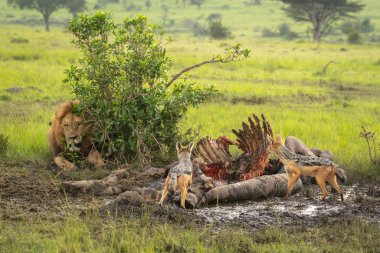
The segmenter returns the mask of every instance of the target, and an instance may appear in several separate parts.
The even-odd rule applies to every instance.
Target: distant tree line
[[[45,30],[48,31],[50,30],[50,18],[51,14],[59,9],[63,8],[67,8],[71,12],[74,17],[80,12],[85,11],[85,0],[7,0],[9,5],[16,6],[22,9],[33,9],[38,11],[43,17],[45,25]]]
[[[283,9],[287,16],[299,22],[303,22],[311,24],[310,32],[314,41],[319,43],[323,37],[332,32],[338,21],[345,20],[341,25],[341,32],[347,36],[349,43],[360,43],[363,37],[369,39],[368,34],[375,29],[368,18],[361,21],[351,21],[346,18],[353,18],[353,14],[362,10],[366,6],[359,1],[351,0],[280,0],[284,5]],[[49,31],[51,14],[59,9],[66,8],[75,17],[86,9],[86,0],[7,0],[8,4],[23,9],[32,9],[37,11],[42,15],[46,31]],[[207,25],[202,25],[196,20],[184,20],[184,24],[191,29],[195,35],[208,35],[213,38],[220,39],[231,37],[230,29],[222,24],[221,14],[217,13],[212,13],[207,18]],[[277,31],[267,28],[263,28],[262,32],[262,36],[267,37],[281,37],[285,39],[294,39],[298,37],[296,33],[290,30],[290,26],[284,22],[277,27]],[[133,1],[125,0],[97,0],[94,9],[104,8],[107,3],[122,3],[127,11],[141,11],[143,5],[136,5]],[[163,26],[173,25],[175,20],[169,19],[169,5],[162,0],[161,3],[162,14],[161,18]],[[205,4],[206,0],[181,0],[183,7],[187,4],[197,6],[198,10]],[[243,2],[247,6],[259,5],[262,4],[262,0],[248,0]],[[145,0],[140,2],[145,5],[147,11],[151,10],[153,0]],[[175,3],[180,5],[180,0],[176,0]]]

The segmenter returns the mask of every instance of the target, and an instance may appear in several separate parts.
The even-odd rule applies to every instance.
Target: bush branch
[[[211,60],[205,61],[202,62],[188,67],[182,70],[173,76],[172,78],[166,85],[167,88],[177,79],[182,75],[187,72],[195,68],[201,67],[203,65],[213,63],[222,62],[222,60],[220,59],[216,59],[214,56]]]
[[[231,46],[229,46],[225,44],[222,44],[225,48],[225,54],[227,54],[223,57],[219,55],[212,57],[212,59],[205,61],[199,63],[185,68],[173,76],[171,80],[166,84],[166,88],[167,88],[177,79],[182,75],[187,72],[195,68],[201,67],[202,66],[206,64],[217,63],[226,63],[243,60],[249,57],[250,50],[246,49],[241,50],[240,46],[242,45],[238,44]]]

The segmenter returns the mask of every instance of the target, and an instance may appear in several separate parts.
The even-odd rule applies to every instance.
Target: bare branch
[[[369,156],[371,161],[374,165],[379,165],[380,163],[380,159],[378,159],[377,155],[376,138],[376,134],[375,132],[367,131],[364,126],[362,126],[362,130],[360,133],[360,137],[364,138],[365,139],[367,143]]]
[[[215,59],[215,57],[214,56],[211,60],[205,61],[188,67],[182,70],[173,76],[171,80],[166,84],[166,87],[168,87],[177,79],[182,75],[187,72],[195,68],[201,67],[203,65],[212,63],[221,62],[223,61],[220,59]]]
[[[230,46],[226,44],[222,44],[221,46],[224,46],[225,55],[224,56],[218,55],[213,57],[209,60],[205,61],[199,63],[188,67],[182,70],[173,76],[171,80],[166,84],[166,88],[167,88],[177,79],[182,75],[187,72],[195,68],[201,67],[202,66],[206,64],[217,63],[226,63],[243,60],[249,57],[250,50],[246,49],[241,50],[241,45],[239,44],[235,44],[237,45]]]
[[[322,73],[325,74],[328,68],[331,64],[334,64],[338,63],[334,61],[333,60],[329,61],[324,67],[323,66]]]

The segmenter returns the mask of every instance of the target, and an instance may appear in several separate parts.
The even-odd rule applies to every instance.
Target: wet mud
[[[380,197],[378,193],[380,192],[380,185],[376,184],[367,186],[356,184],[349,186],[343,186],[345,202],[341,202],[339,196],[334,193],[330,194],[327,200],[323,201],[320,200],[321,196],[318,186],[314,185],[307,186],[300,192],[288,198],[274,198],[258,201],[250,201],[228,205],[222,205],[193,210],[194,215],[198,217],[206,223],[213,224],[218,226],[231,225],[241,225],[256,228],[264,228],[269,226],[304,227],[312,227],[327,224],[346,221],[353,218],[377,223],[380,225]]]
[[[380,183],[375,182],[370,184],[357,184],[343,186],[345,202],[341,202],[337,194],[331,193],[326,201],[320,201],[321,193],[317,185],[305,186],[303,190],[289,198],[271,198],[258,201],[248,201],[230,204],[216,205],[199,209],[182,210],[175,205],[167,205],[160,208],[154,201],[150,209],[161,217],[171,218],[175,213],[177,218],[182,216],[201,225],[208,224],[222,228],[229,225],[259,229],[271,226],[285,226],[291,229],[297,229],[301,227],[312,227],[335,223],[344,222],[351,219],[358,219],[370,222],[374,222],[380,225]],[[11,221],[43,219],[53,219],[70,215],[80,215],[86,210],[99,207],[117,197],[97,197],[86,195],[71,196],[65,193],[61,186],[62,180],[56,177],[47,169],[47,165],[28,164],[7,166],[0,163],[0,219]]]

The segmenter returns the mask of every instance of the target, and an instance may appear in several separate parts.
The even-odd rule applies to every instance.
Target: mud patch
[[[61,190],[61,182],[50,172],[48,163],[35,163],[28,162],[16,165],[0,163],[0,219],[9,220],[24,220],[47,219],[65,216],[70,213],[78,213],[86,207],[93,205],[92,196],[83,196],[79,198],[68,196]]]
[[[247,226],[257,229],[273,226],[302,227],[311,227],[323,225],[327,223],[342,222],[348,219],[356,218],[380,224],[380,197],[373,197],[368,194],[369,187],[365,187],[356,185],[345,187],[345,202],[339,201],[336,195],[330,194],[329,199],[324,202],[320,200],[320,193],[318,187],[314,185],[287,199],[285,198],[272,198],[261,201],[250,201],[242,203],[205,208],[192,211],[198,218],[206,223],[219,226],[232,225]],[[380,189],[379,185],[374,187]]]
[[[230,101],[231,104],[236,104],[240,103],[247,104],[258,104],[258,105],[267,103],[271,102],[269,98],[265,97],[259,97],[254,96],[250,97],[232,97]]]
[[[192,222],[202,225],[209,224],[221,229],[228,226],[246,227],[255,230],[273,226],[280,227],[286,226],[288,230],[296,230],[302,228],[321,226],[328,224],[343,223],[352,219],[374,222],[380,226],[380,183],[369,185],[357,185],[343,187],[345,194],[345,202],[341,202],[336,194],[330,194],[328,200],[324,202],[320,201],[321,193],[316,185],[306,187],[299,193],[289,198],[272,198],[260,201],[250,201],[191,210],[184,210],[173,204],[159,207],[155,200],[146,206],[134,207],[126,206],[124,212],[118,212],[119,215],[146,215],[146,208],[152,215],[152,219],[157,219],[161,222],[173,222],[181,224]],[[54,219],[74,215],[78,216],[92,210],[99,210],[99,207],[116,198],[114,197],[95,197],[87,194],[75,196],[67,195],[61,188],[62,180],[54,177],[49,168],[50,164],[29,163],[13,165],[5,165],[0,162],[0,219],[14,221],[24,220],[31,221],[38,219]]]
[[[11,87],[4,90],[7,92],[13,94],[17,94],[21,92],[30,90],[40,92],[38,93],[42,93],[44,91],[39,88],[34,86],[30,86],[22,87],[14,86],[16,87]]]

